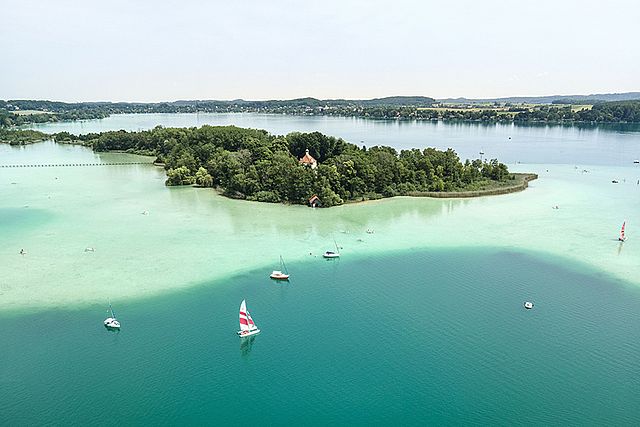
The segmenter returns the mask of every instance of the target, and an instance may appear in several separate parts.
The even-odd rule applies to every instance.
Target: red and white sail
[[[254,322],[249,312],[247,310],[246,314],[247,312],[248,321],[249,331],[252,331],[257,329],[257,327]]]
[[[620,233],[619,241],[624,241],[625,239],[625,226],[626,222],[627,221],[623,222],[622,227]]]
[[[250,317],[248,317],[246,309],[246,304],[245,300],[243,300],[240,306],[239,315],[240,331],[248,331],[250,330],[249,323]],[[251,320],[251,324],[253,324],[253,320]]]
[[[254,331],[258,329],[253,320],[250,314],[246,308],[246,302],[247,301],[243,300],[240,306],[239,314],[240,332],[250,332]]]

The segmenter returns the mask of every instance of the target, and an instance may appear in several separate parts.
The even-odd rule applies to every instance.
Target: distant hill
[[[464,98],[452,98],[438,99],[439,102],[468,104],[493,102],[506,103],[522,103],[541,104],[564,103],[588,103],[618,101],[640,100],[640,92],[628,92],[624,93],[599,94],[581,95],[557,95],[530,97],[517,97],[495,98],[476,99]]]
[[[312,107],[357,105],[360,106],[420,106],[418,107],[430,106],[437,101],[433,98],[420,96],[394,96],[390,97],[367,99],[329,99],[323,100],[310,97],[285,100],[267,100],[261,101],[238,99],[229,101],[211,100],[181,100],[173,102],[167,102],[161,104],[184,106],[189,106],[198,104],[205,105],[231,105],[257,107],[262,106],[293,106],[297,107],[304,106]]]

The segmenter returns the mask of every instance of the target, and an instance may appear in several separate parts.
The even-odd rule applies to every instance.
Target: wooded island
[[[423,192],[471,192],[507,186],[518,181],[503,164],[494,159],[487,161],[475,160],[462,163],[453,149],[443,151],[432,148],[397,151],[386,146],[360,147],[318,132],[306,133],[291,133],[285,136],[270,135],[266,130],[247,129],[230,126],[205,126],[198,128],[166,128],[159,126],[151,130],[134,132],[118,131],[85,134],[77,136],[64,132],[53,135],[57,142],[79,143],[99,151],[118,151],[155,156],[167,171],[166,185],[193,185],[217,188],[228,197],[268,202],[306,204],[312,196],[317,195],[322,206],[329,207],[347,202],[403,195],[419,195]]]

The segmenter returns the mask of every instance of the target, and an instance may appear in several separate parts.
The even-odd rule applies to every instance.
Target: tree
[[[213,179],[211,176],[204,167],[201,166],[196,173],[195,178],[195,183],[200,186],[203,187],[212,187],[213,185]]]
[[[195,182],[195,178],[191,174],[188,168],[183,166],[177,168],[168,170],[167,175],[168,177],[165,183],[168,186],[191,185]]]

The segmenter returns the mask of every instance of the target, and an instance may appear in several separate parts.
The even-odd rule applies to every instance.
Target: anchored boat
[[[323,257],[326,258],[339,258],[340,256],[340,255],[337,243],[336,243],[334,239],[334,244],[336,249],[335,253],[334,251],[328,251],[324,252]]]
[[[109,301],[109,310],[111,314],[111,317],[106,318],[103,323],[106,328],[111,329],[120,329],[120,322],[117,320],[113,310],[112,307],[111,303]]]
[[[276,280],[288,280],[290,276],[287,269],[282,257],[281,255],[280,257],[280,269],[282,270],[275,270],[271,273],[270,278]]]
[[[240,329],[237,333],[241,338],[251,336],[260,333],[260,329],[258,329],[253,320],[250,314],[246,308],[246,303],[244,299],[240,306],[239,315],[239,319]]]

